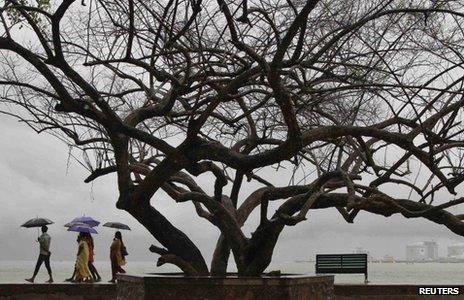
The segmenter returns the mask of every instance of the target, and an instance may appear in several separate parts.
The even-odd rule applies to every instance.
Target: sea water
[[[369,282],[373,284],[448,284],[464,284],[464,263],[416,263],[412,264],[402,263],[369,263],[368,268],[369,278]],[[35,261],[0,261],[0,283],[19,283],[24,282],[24,279],[31,277],[35,265]],[[156,267],[155,261],[149,262],[129,261],[124,268],[129,274],[142,274],[158,272],[180,272],[174,265],[167,265],[160,267]],[[269,267],[267,271],[280,270],[285,273],[314,275],[314,262],[274,262]],[[70,277],[73,271],[74,263],[70,261],[52,261],[51,264],[53,271],[55,282],[63,282],[65,278]],[[335,283],[364,283],[364,275],[360,274],[335,274]],[[103,279],[102,283],[108,281],[111,277],[111,269],[109,261],[97,261],[95,265]],[[35,282],[45,282],[48,278],[44,264],[41,268]],[[235,271],[231,266],[230,271]]]

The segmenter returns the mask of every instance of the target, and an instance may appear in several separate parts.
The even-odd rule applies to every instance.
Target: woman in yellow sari
[[[91,281],[91,276],[89,268],[88,269],[89,253],[90,253],[88,244],[85,239],[85,237],[80,233],[77,240],[78,242],[78,251],[76,259],[75,268],[75,276],[74,281],[79,282],[87,282]]]

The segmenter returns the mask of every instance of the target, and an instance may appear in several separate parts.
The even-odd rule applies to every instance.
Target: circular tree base
[[[277,276],[247,277],[228,276],[224,278],[212,277],[187,277],[177,274],[151,274],[147,275],[118,275],[118,300],[129,299],[133,300],[152,299],[161,299],[166,300],[170,299],[183,300],[205,299],[212,300],[251,300],[258,299],[262,300],[289,299],[318,299],[316,300],[334,299],[334,276],[326,276],[288,275]]]

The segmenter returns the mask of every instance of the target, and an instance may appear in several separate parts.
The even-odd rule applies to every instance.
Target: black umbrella
[[[36,218],[31,219],[20,226],[23,227],[30,228],[37,227],[41,227],[41,226],[53,224],[54,222],[48,219],[44,218],[40,218],[36,217]]]
[[[129,226],[122,223],[116,222],[108,222],[104,224],[101,226],[108,227],[117,229],[130,230],[131,230]]]
[[[38,228],[43,226],[46,225],[54,224],[54,222],[46,218],[41,218],[37,217],[32,219],[31,219],[21,225],[21,227],[30,228],[38,227],[37,228],[37,233],[39,236],[39,230]]]

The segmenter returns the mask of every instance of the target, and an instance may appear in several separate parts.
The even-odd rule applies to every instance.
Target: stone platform
[[[140,276],[126,275],[118,275],[118,299],[145,300],[145,299],[156,300],[186,300],[197,299],[220,300],[240,300],[311,299],[331,300],[334,299],[333,285],[333,275],[321,276],[285,275],[280,277],[264,276],[260,277],[248,278],[230,276],[226,278],[202,277],[195,278],[189,277],[158,274]]]
[[[200,299],[204,300],[225,299],[273,299],[286,300],[297,299],[324,300],[328,299],[343,300],[404,300],[464,300],[464,286],[458,286],[454,285],[445,287],[456,287],[460,289],[461,295],[453,295],[431,296],[417,295],[417,291],[420,286],[414,285],[343,284],[337,284],[330,288],[330,278],[304,277],[296,278],[292,281],[275,277],[246,279],[238,278],[230,280],[217,278],[210,280],[179,277],[174,280],[167,280],[162,276],[142,276],[128,275],[121,278],[120,284],[71,284],[67,283],[49,284],[38,284],[14,283],[0,284],[0,300],[102,300],[173,299]]]
[[[401,285],[363,284],[339,284],[334,285],[335,299],[338,300],[368,300],[372,299],[379,300],[464,300],[464,286],[454,285],[426,285],[427,288],[459,288],[461,294],[457,295],[418,295],[418,288],[423,287],[420,285]]]
[[[89,284],[85,283],[79,284],[62,283],[52,284],[7,283],[8,284],[0,284],[0,300],[80,300],[113,300],[117,298],[117,284]]]

